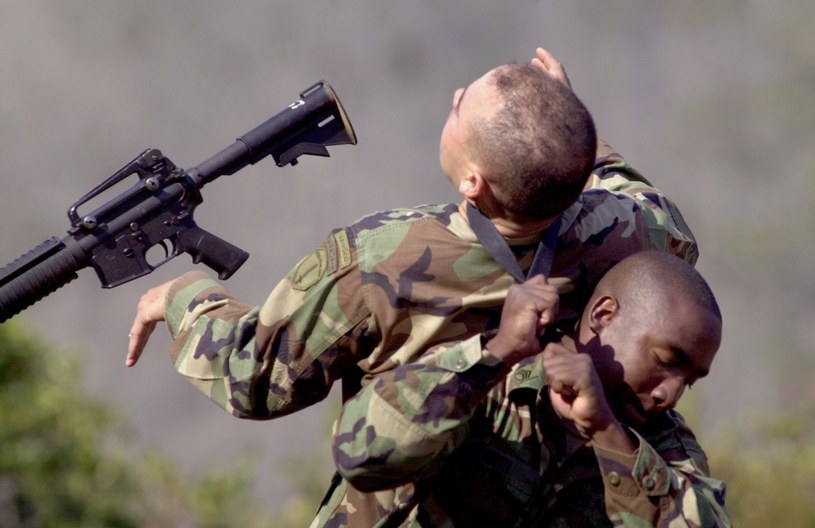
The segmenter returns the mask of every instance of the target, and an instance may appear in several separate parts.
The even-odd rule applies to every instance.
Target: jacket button
[[[614,471],[611,471],[608,475],[608,479],[610,483],[614,486],[618,486],[620,483],[621,479],[618,473]]]

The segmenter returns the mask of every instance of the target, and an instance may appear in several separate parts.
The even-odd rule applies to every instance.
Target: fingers
[[[138,361],[157,322],[164,320],[164,308],[165,298],[173,281],[169,281],[161,285],[151,289],[142,296],[137,306],[137,311],[128,336],[128,348],[125,365],[129,367],[134,366]]]
[[[549,343],[542,353],[542,363],[549,387],[552,406],[559,416],[573,423],[579,432],[585,436],[590,437],[597,431],[601,431],[609,424],[616,420],[605,395],[602,382],[589,355],[585,353],[578,353],[557,343]]]
[[[574,290],[574,286],[572,280],[567,277],[552,277],[547,279],[547,283],[551,286],[555,288],[560,295],[566,294]]]
[[[548,343],[543,352],[543,366],[550,388],[563,397],[565,401],[570,402],[581,396],[595,400],[602,392],[602,385],[595,371],[591,357],[587,354],[578,353],[558,343]]]
[[[498,331],[487,345],[488,351],[508,364],[512,364],[526,357],[539,353],[541,349],[540,339],[546,327],[555,321],[559,306],[559,295],[556,287],[549,285],[542,274],[509,288],[502,312]]]
[[[125,364],[128,368],[134,366],[138,361],[144,349],[149,338],[155,327],[156,322],[148,323],[140,323],[135,320],[128,337],[128,350]]]
[[[540,47],[536,49],[536,57],[532,59],[531,64],[542,71],[570,88],[571,88],[571,84],[563,66],[551,53]]]
[[[541,290],[539,294],[539,301],[538,308],[541,310],[538,322],[538,338],[542,335],[544,327],[548,326],[555,322],[559,307],[559,294],[556,288],[548,285],[546,288]]]
[[[556,72],[564,70],[559,61],[548,51],[540,47],[536,48],[536,57],[532,59],[533,64],[534,64],[548,73],[553,76]]]
[[[543,365],[550,388],[561,395],[576,396],[582,384],[579,379],[586,377],[586,372],[591,366],[591,361],[587,354],[579,354],[558,343],[548,343],[543,352]]]
[[[559,309],[559,297],[560,293],[558,287],[549,283],[549,282],[542,274],[529,279],[521,285],[512,287],[517,290],[515,294],[522,295],[529,304],[530,308],[535,310],[539,313],[537,330],[542,331],[542,328],[554,322]]]
[[[543,351],[543,366],[549,390],[551,404],[556,413],[562,418],[574,424],[582,435],[582,419],[581,415],[585,414],[587,399],[586,381],[587,375],[586,355],[574,352],[557,343],[549,343]],[[591,406],[591,400],[587,403]]]

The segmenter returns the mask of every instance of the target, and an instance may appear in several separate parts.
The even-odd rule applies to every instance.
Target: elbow
[[[335,433],[332,445],[332,454],[338,473],[358,491],[369,492],[391,488],[412,480],[414,474],[400,459],[396,444],[393,440],[376,435],[374,427],[365,424],[365,420],[361,419],[346,433]]]
[[[398,467],[388,461],[393,451],[386,451],[376,455],[367,450],[354,455],[347,452],[335,442],[332,450],[335,465],[339,474],[352,486],[356,489],[363,492],[372,492],[392,488],[410,480],[409,476]]]
[[[347,481],[350,486],[359,491],[365,493],[370,493],[394,488],[407,482],[407,480],[384,478],[378,475],[371,475],[366,473],[348,472],[339,471],[340,475]]]

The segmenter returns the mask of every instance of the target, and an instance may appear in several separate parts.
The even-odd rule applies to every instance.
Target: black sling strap
[[[505,239],[497,230],[492,222],[477,208],[468,202],[467,207],[467,215],[469,223],[479,241],[492,256],[500,264],[520,283],[538,274],[542,274],[548,277],[551,270],[558,239],[559,230],[561,222],[559,218],[543,232],[531,265],[526,275],[522,271],[516,258]]]
[[[468,201],[468,221],[477,238],[494,259],[506,269],[520,283],[538,274],[543,274],[548,278],[556,249],[561,221],[559,218],[543,232],[531,265],[525,277],[515,256],[504,237],[499,233],[492,222]],[[342,379],[343,401],[347,400],[359,391],[364,372],[357,367],[348,370]]]

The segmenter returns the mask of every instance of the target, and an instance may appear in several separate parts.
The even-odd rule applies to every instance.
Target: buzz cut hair
[[[691,301],[722,323],[722,314],[713,292],[698,270],[682,258],[670,253],[652,250],[635,253],[627,257],[610,269],[598,283],[590,304],[598,297],[605,294],[610,294],[617,298],[622,308],[627,305],[632,309],[654,311],[665,305],[670,306],[671,301],[679,298]]]
[[[495,69],[488,80],[496,88],[500,103],[494,114],[476,121],[470,130],[475,160],[485,169],[485,177],[493,188],[496,200],[510,218],[550,219],[558,216],[574,202],[582,191],[594,165],[597,141],[594,123],[589,111],[572,90],[559,81],[529,64],[510,63]]]

